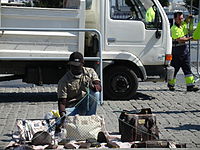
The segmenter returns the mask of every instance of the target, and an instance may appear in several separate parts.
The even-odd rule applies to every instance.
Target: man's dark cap
[[[80,65],[84,64],[84,60],[83,55],[79,52],[73,52],[70,56],[68,65],[69,64],[75,66],[82,66]]]

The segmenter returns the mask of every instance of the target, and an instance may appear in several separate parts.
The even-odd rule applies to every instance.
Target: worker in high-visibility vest
[[[154,22],[155,16],[155,11],[153,7],[153,6],[147,9],[145,18],[146,22]]]
[[[200,39],[200,22],[199,22],[196,29],[193,34],[193,39],[198,40]]]
[[[190,54],[186,42],[193,38],[191,37],[186,37],[188,31],[186,27],[187,23],[189,23],[190,19],[185,19],[187,20],[183,21],[183,13],[181,12],[175,12],[174,15],[175,24],[171,27],[171,34],[173,41],[172,53],[172,57],[171,66],[173,66],[175,69],[174,78],[170,81],[168,83],[168,87],[170,91],[174,91],[175,90],[176,76],[180,68],[182,68],[183,71],[185,76],[185,82],[187,87],[187,91],[197,91],[200,89],[194,85],[195,82],[194,77],[191,70],[190,63]],[[189,18],[191,18],[190,15]]]

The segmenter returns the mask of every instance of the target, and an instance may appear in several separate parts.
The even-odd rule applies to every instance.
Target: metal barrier
[[[198,40],[197,43],[197,72],[199,77],[200,77],[199,68],[199,56],[200,52],[199,54],[200,48],[200,40]],[[198,20],[200,23],[200,0],[199,3],[199,9]]]
[[[191,60],[194,60],[192,61],[191,62],[191,67],[194,68],[195,68],[196,72],[194,73],[195,79],[196,77],[195,82],[199,81],[200,76],[199,69],[199,62],[200,64],[199,57],[199,41],[194,41],[190,43],[190,50],[191,56]],[[196,59],[195,57],[196,55]]]
[[[103,77],[102,66],[103,68],[102,61],[102,36],[100,32],[98,30],[94,29],[84,29],[78,28],[80,29],[74,28],[6,28],[2,27],[1,26],[0,31],[41,31],[58,32],[69,32],[67,31],[76,32],[94,32],[98,35],[99,39],[99,57],[84,57],[84,59],[90,61],[94,60],[98,60],[100,65],[99,70],[100,68],[99,75],[100,73],[100,78],[101,82],[102,90],[100,98],[100,104],[103,104]],[[65,57],[45,57],[39,58],[41,57],[37,57],[25,58],[24,56],[23,60],[56,60],[67,60],[67,58]],[[0,59],[3,60],[20,60],[23,58],[15,57],[1,57],[0,55]]]
[[[200,49],[200,39],[199,41],[198,39],[196,44],[191,43],[191,41],[189,41],[189,50],[191,54],[191,50],[192,48],[197,50],[196,57],[196,67],[195,64],[192,64],[192,67],[195,67],[196,71],[196,74],[193,75],[196,77],[195,82],[198,82],[200,79],[199,65],[200,61],[199,57],[200,51],[199,53]],[[193,4],[193,0],[191,0],[190,3],[191,4],[190,7],[190,12],[192,15]],[[198,18],[198,22],[200,22],[200,0],[199,2],[199,6],[198,10],[199,10]]]

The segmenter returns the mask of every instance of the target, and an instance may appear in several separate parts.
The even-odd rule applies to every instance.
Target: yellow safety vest
[[[145,18],[146,22],[153,22],[155,18],[155,12],[152,7],[151,7],[147,9],[146,16]]]
[[[188,29],[187,24],[186,22],[182,22],[182,25],[181,25],[183,29],[185,35],[189,34],[188,33]]]
[[[175,25],[174,24],[171,28],[171,36],[173,40],[177,39],[181,37],[184,37],[187,33],[187,31],[184,26],[181,26],[179,27]]]
[[[197,27],[193,34],[193,39],[196,39],[194,40],[200,39],[200,22],[199,22]]]

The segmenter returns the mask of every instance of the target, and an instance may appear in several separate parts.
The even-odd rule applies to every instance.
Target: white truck
[[[25,31],[23,28],[56,28],[97,29],[102,35],[102,42],[103,77],[104,97],[107,99],[129,99],[133,97],[137,90],[139,81],[165,81],[173,72],[173,68],[170,67],[172,42],[171,42],[169,21],[163,9],[158,0],[80,0],[76,7],[58,8],[23,7],[7,6],[1,5],[0,10],[0,74],[12,74],[11,76],[1,77],[1,81],[16,79],[22,79],[22,82],[38,84],[56,84],[69,67],[66,64],[71,53],[75,51],[79,51],[84,54],[84,57],[96,57],[99,53],[99,39],[97,34],[89,32],[84,33],[80,32]],[[7,31],[6,28],[21,28],[23,31]],[[99,66],[95,63],[86,61],[86,65],[94,67]],[[152,8],[149,14],[148,8]]]

